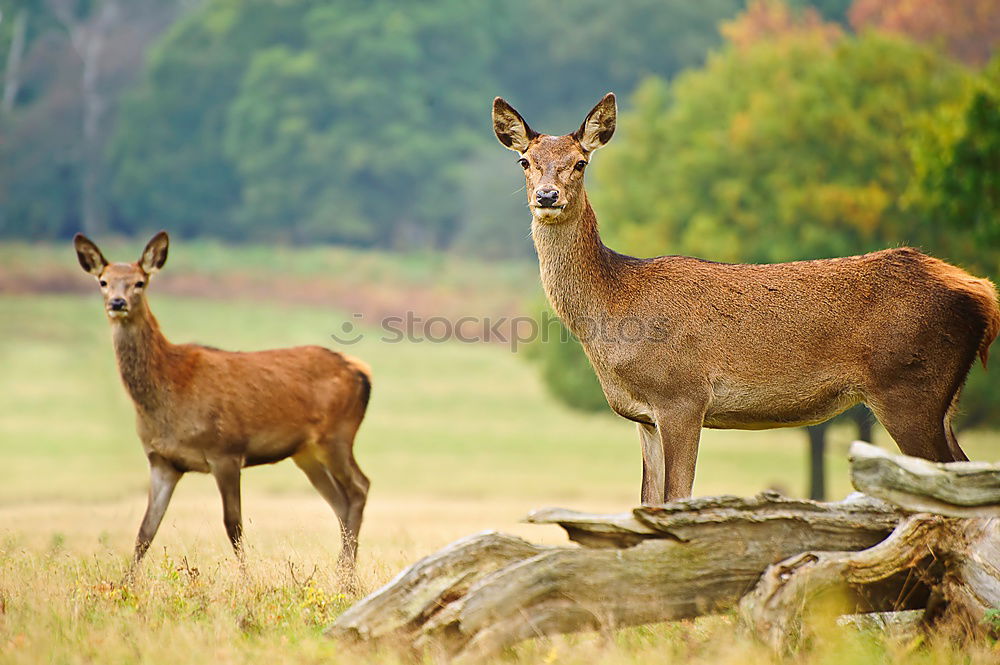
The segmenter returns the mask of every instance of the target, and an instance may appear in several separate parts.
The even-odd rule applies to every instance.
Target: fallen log
[[[333,630],[334,634],[360,640],[387,638],[402,639],[453,601],[464,596],[476,581],[511,563],[524,560],[550,548],[534,545],[520,538],[492,531],[488,531],[464,538],[409,567],[384,586],[344,612],[335,623]]]
[[[771,566],[763,574],[755,589],[740,601],[740,613],[757,637],[779,651],[801,644],[803,627],[809,625],[810,611],[824,615],[821,620],[831,615],[895,611],[926,607],[931,584],[940,579],[940,570],[931,579],[931,568],[938,562],[933,552],[927,550],[926,543],[946,527],[945,519],[937,516],[920,515],[907,518],[884,542],[859,552],[804,552]]]
[[[463,539],[409,567],[387,585],[342,614],[329,633],[362,641],[392,641],[414,650],[439,650],[459,660],[476,660],[527,638],[586,630],[610,630],[624,626],[694,617],[738,608],[747,626],[777,649],[795,647],[811,635],[811,620],[820,607],[845,615],[878,612],[880,617],[914,616],[901,611],[920,610],[924,627],[943,620],[981,632],[988,609],[1000,607],[1000,518],[1000,467],[980,464],[936,464],[883,452],[864,443],[851,447],[853,482],[863,492],[880,497],[833,503],[789,499],[770,492],[746,499],[728,496],[684,500],[613,515],[599,515],[554,508],[532,512],[529,523],[560,525],[580,547],[543,547],[493,531]]]
[[[740,613],[757,636],[777,650],[787,650],[797,647],[823,627],[813,618],[819,613],[821,621],[831,614],[896,611],[918,608],[924,609],[921,621],[925,627],[947,624],[970,636],[992,631],[994,627],[984,622],[988,611],[1000,607],[1000,521],[995,518],[961,520],[923,513],[908,517],[887,540],[862,552],[808,552],[797,555],[768,568],[757,587],[740,602]]]
[[[927,627],[944,622],[971,635],[991,629],[983,621],[989,609],[1000,608],[1000,520],[995,517],[1000,509],[1000,466],[966,462],[942,464],[886,452],[860,441],[851,446],[852,481],[858,489],[881,497],[912,513],[885,541],[863,552],[808,551],[774,565],[765,572],[755,590],[740,602],[741,615],[759,637],[776,649],[796,648],[816,626],[809,614],[898,611],[919,607],[925,609],[921,622]]]
[[[452,654],[470,657],[484,656],[524,639],[540,635],[626,626],[689,617],[731,609],[753,586],[767,566],[807,549],[861,550],[886,538],[901,517],[895,509],[879,501],[833,504],[793,500],[769,493],[747,499],[720,497],[684,500],[662,506],[637,508],[630,514],[602,516],[555,509],[534,512],[530,522],[559,524],[584,548],[540,548],[508,536],[498,551],[498,533],[462,540],[420,561],[376,593],[363,600],[339,618],[332,628],[333,635],[393,639],[422,648],[442,648]]]

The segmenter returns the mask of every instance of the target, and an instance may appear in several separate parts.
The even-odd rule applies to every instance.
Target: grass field
[[[335,517],[291,462],[249,470],[244,476],[244,514],[249,555],[243,570],[232,559],[221,523],[221,506],[210,477],[191,475],[183,480],[140,575],[132,588],[119,585],[145,502],[146,468],[134,430],[133,410],[118,380],[106,322],[96,293],[0,295],[0,663],[223,662],[395,662],[394,654],[360,654],[322,636],[322,629],[357,597],[343,594],[332,570],[338,547]],[[385,343],[372,330],[348,351],[374,366],[374,396],[355,448],[359,463],[373,482],[362,535],[359,574],[365,590],[376,588],[409,563],[459,537],[484,529],[498,529],[548,543],[565,543],[561,530],[519,523],[528,510],[549,504],[594,511],[623,511],[636,503],[640,472],[639,451],[633,426],[609,415],[583,415],[566,410],[545,394],[532,366],[500,346],[476,344]],[[255,298],[214,299],[158,295],[153,285],[152,306],[169,338],[243,350],[311,343],[326,345],[348,315],[336,309]],[[525,645],[507,656],[522,662],[650,662],[739,663],[771,661],[751,640],[733,640],[734,621],[724,617]],[[805,478],[805,437],[799,430],[757,432],[705,431],[695,488],[696,494],[750,494],[775,485],[801,496]],[[944,643],[929,645],[850,634],[795,657],[790,662],[830,663],[995,662],[1000,653],[989,646],[963,654]],[[851,432],[835,428],[830,453],[830,482],[834,496],[848,493],[845,453]],[[1000,458],[995,435],[971,433],[962,440],[973,459]],[[508,292],[525,283],[517,269],[509,269]],[[397,266],[411,282],[421,279]]]

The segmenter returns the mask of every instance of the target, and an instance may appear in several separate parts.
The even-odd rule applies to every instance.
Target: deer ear
[[[77,233],[74,237],[74,245],[77,255],[78,260],[83,270],[96,277],[100,275],[108,264],[107,261],[95,243],[81,233]]]
[[[614,93],[608,93],[590,112],[577,131],[573,135],[580,143],[582,148],[587,152],[591,152],[607,144],[613,136],[616,126],[616,101]]]
[[[159,270],[165,264],[168,252],[169,238],[165,231],[160,231],[148,242],[139,260],[139,265],[146,274],[151,274]]]
[[[500,97],[495,97],[492,114],[495,134],[500,142],[506,147],[519,153],[523,153],[532,139],[536,138],[539,134],[531,129],[520,115],[510,104]]]

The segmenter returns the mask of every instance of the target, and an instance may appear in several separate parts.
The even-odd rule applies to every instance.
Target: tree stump
[[[553,508],[531,513],[528,522],[560,525],[579,546],[544,547],[492,531],[465,538],[423,559],[344,613],[329,630],[332,635],[357,641],[389,641],[414,650],[439,650],[459,660],[477,660],[527,638],[585,630],[610,630],[625,626],[688,618],[736,609],[759,637],[778,649],[793,647],[810,634],[810,611],[835,597],[837,614],[921,610],[924,624],[951,619],[974,631],[981,628],[986,610],[1000,606],[1000,521],[992,517],[1000,507],[1000,467],[969,463],[939,465],[888,453],[858,442],[851,448],[853,483],[868,495],[836,504],[792,499],[768,492],[751,498],[709,497],[635,508],[630,513],[598,515]]]

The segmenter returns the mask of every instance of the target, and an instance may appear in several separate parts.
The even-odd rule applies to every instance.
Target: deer
[[[901,247],[848,257],[769,264],[729,264],[682,256],[634,258],[605,247],[584,186],[584,175],[594,152],[608,143],[615,132],[617,113],[615,96],[609,93],[588,113],[577,131],[556,137],[535,132],[506,100],[496,97],[491,110],[495,135],[503,146],[517,153],[525,178],[533,243],[538,257],[541,283],[553,310],[581,342],[613,412],[637,424],[642,452],[641,502],[652,505],[691,496],[702,428],[754,430],[818,424],[859,403],[866,403],[904,454],[942,462],[967,460],[951,426],[961,388],[978,354],[985,368],[989,347],[1000,331],[1000,311],[993,283],[910,247]]]
[[[371,392],[371,370],[362,360],[317,345],[251,352],[232,352],[195,344],[172,344],[163,334],[146,298],[150,280],[166,263],[169,241],[166,231],[152,236],[136,263],[109,263],[95,243],[80,233],[73,241],[80,266],[99,283],[121,380],[134,405],[138,435],[150,469],[148,503],[135,543],[132,569],[138,565],[154,539],[179,479],[187,472],[211,473],[222,497],[224,529],[239,560],[244,561],[240,487],[242,468],[292,459],[334,511],[341,526],[340,570],[352,575],[357,554],[358,538],[370,483],[352,454],[355,436],[364,417]]]

